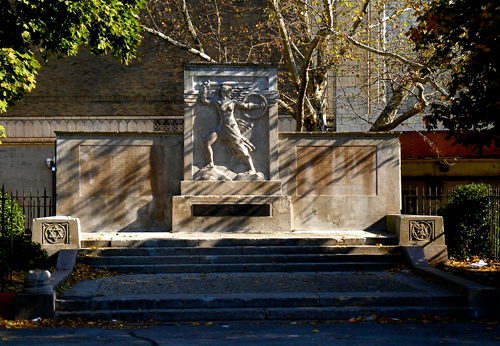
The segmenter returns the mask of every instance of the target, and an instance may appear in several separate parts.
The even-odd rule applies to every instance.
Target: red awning
[[[458,144],[453,145],[453,140],[446,140],[447,134],[446,132],[402,132],[399,138],[401,145],[401,154],[403,159],[420,158],[454,157],[471,158],[500,157],[500,149],[494,146],[487,148],[483,148],[483,152],[479,155],[476,149]]]

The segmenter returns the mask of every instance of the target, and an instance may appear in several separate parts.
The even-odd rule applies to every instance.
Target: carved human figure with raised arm
[[[219,124],[202,138],[202,143],[208,163],[207,168],[214,168],[214,162],[212,145],[221,140],[225,141],[231,153],[244,159],[249,168],[248,173],[256,173],[255,167],[250,154],[256,147],[246,138],[242,134],[251,128],[252,124],[247,122],[242,119],[236,119],[234,115],[235,108],[238,108],[247,110],[263,108],[267,106],[264,101],[259,104],[250,102],[242,102],[235,100],[230,97],[232,90],[231,86],[224,84],[220,87],[220,99],[209,99],[207,95],[210,87],[210,81],[203,83],[203,89],[201,95],[201,101],[206,105],[217,107],[219,115]]]

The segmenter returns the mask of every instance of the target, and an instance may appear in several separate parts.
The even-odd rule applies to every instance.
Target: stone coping
[[[184,233],[178,232],[174,233],[166,232],[104,232],[100,233],[80,233],[80,241],[93,240],[135,240],[158,239],[246,239],[287,239],[291,238],[295,239],[320,238],[371,238],[375,237],[386,238],[393,238],[395,235],[388,233],[378,233],[363,231],[347,231],[315,232],[307,232],[301,231],[271,234],[267,233],[253,233],[249,234],[235,233]]]
[[[279,132],[278,135],[279,138],[284,137],[304,137],[308,138],[315,137],[323,137],[327,138],[332,137],[342,137],[348,139],[351,137],[375,137],[373,138],[382,137],[397,138],[401,134],[398,132]]]
[[[154,137],[165,136],[178,136],[183,134],[183,132],[164,132],[156,131],[152,132],[148,131],[140,132],[115,131],[109,132],[96,132],[74,131],[53,131],[58,137],[68,135],[75,136],[73,135],[93,137],[92,139],[101,139],[102,137],[113,136],[127,137],[127,136],[131,137],[140,136]]]
[[[216,63],[204,61],[190,61],[188,62],[183,62],[182,66],[222,66],[226,67],[237,66],[253,66],[260,67],[258,66],[267,67],[276,67],[279,65],[271,63],[267,62],[258,63],[254,62],[248,62],[244,63],[240,62],[232,62],[224,63],[220,62]]]
[[[56,141],[56,137],[9,137],[7,138],[1,138],[1,142],[6,145],[10,144],[37,145],[54,145]]]

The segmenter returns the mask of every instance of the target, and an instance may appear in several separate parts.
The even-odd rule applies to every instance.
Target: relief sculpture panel
[[[248,180],[265,180],[265,174],[257,171],[252,156],[256,149],[256,145],[248,137],[254,125],[254,121],[263,116],[266,112],[268,107],[266,98],[262,95],[255,92],[251,86],[242,86],[235,82],[228,81],[221,83],[208,80],[198,84],[201,86],[200,101],[203,105],[215,109],[218,119],[214,126],[205,123],[205,129],[196,136],[201,144],[206,164],[200,164],[200,170],[194,174],[194,180]],[[202,118],[210,114],[206,108],[200,108],[197,117]],[[215,146],[219,141],[225,148]]]

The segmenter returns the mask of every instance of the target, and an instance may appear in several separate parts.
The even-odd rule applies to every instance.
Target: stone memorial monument
[[[108,132],[57,132],[57,215],[79,219],[82,240],[94,237],[115,237],[134,232],[140,233],[169,232],[180,234],[206,233],[208,237],[219,234],[252,236],[259,233],[282,237],[292,234],[360,231],[383,232],[388,230],[386,215],[401,213],[400,148],[397,133],[332,133],[278,132],[278,96],[276,67],[270,65],[189,63],[184,65],[184,132],[162,132],[146,126],[141,132],[128,132],[125,124]],[[67,240],[51,226],[47,246]]]
[[[173,196],[173,232],[276,232],[290,230],[290,198],[282,194],[282,187],[279,178],[278,143],[278,96],[276,67],[267,65],[187,64],[185,68],[184,84],[185,88],[184,135],[184,178],[181,184],[181,196]]]

